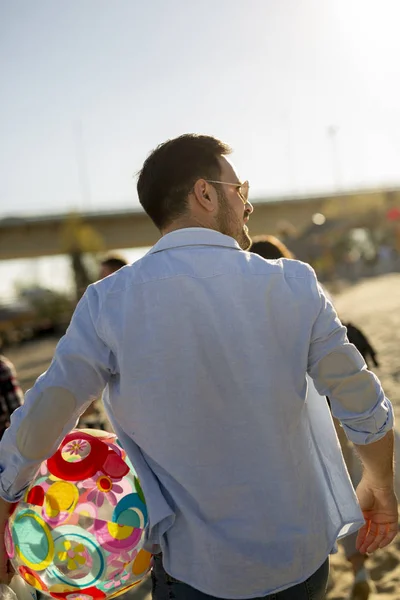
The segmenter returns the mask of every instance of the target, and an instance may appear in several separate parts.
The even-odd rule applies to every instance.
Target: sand
[[[400,418],[400,274],[391,274],[363,281],[334,294],[334,303],[342,320],[351,321],[363,329],[377,350],[380,367],[375,370],[383,385],[387,395],[393,402],[398,422]],[[400,600],[400,537],[387,549],[376,552],[368,561],[371,576],[377,591],[370,596],[370,600]],[[49,365],[57,340],[46,339],[28,343],[20,347],[9,349],[6,354],[15,364],[21,384],[25,391]],[[339,553],[331,558],[331,588],[327,596],[328,600],[347,600],[352,579],[349,567],[340,548]],[[148,580],[142,587],[133,593],[129,594],[129,598],[149,598],[150,585]]]

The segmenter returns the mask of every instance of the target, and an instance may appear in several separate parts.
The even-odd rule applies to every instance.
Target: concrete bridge
[[[285,228],[291,228],[299,233],[311,226],[313,214],[322,213],[327,220],[341,218],[354,221],[355,226],[360,226],[374,218],[381,218],[391,209],[400,209],[400,190],[359,190],[338,195],[312,196],[282,198],[272,201],[254,201],[255,209],[249,223],[251,235],[270,233],[277,234]],[[11,217],[0,220],[0,260],[57,255],[66,253],[65,239],[65,228],[69,215],[57,215],[30,217]],[[79,214],[80,221],[97,232],[102,245],[97,249],[104,251],[117,249],[152,246],[159,238],[159,233],[145,213],[141,210],[117,211]]]

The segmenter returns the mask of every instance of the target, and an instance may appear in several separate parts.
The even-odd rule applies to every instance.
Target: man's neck
[[[183,218],[176,220],[168,226],[164,228],[161,232],[162,236],[167,234],[181,229],[190,228],[201,228],[217,230],[211,223],[206,223],[194,217],[189,218]]]

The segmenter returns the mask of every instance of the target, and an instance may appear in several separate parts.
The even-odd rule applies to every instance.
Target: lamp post
[[[332,172],[332,176],[334,187],[338,192],[341,188],[341,172],[339,156],[337,144],[337,135],[339,131],[339,127],[334,125],[330,125],[327,129],[327,134],[330,141],[331,160]]]
[[[78,174],[78,178],[81,194],[83,211],[87,210],[91,208],[91,189],[87,166],[87,162],[83,134],[83,128],[82,121],[79,119],[75,125],[75,130],[76,158]]]

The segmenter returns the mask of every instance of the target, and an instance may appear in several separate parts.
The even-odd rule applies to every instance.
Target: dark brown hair
[[[273,259],[286,258],[293,259],[294,256],[285,245],[284,243],[274,236],[268,235],[260,236],[253,238],[252,244],[249,251],[257,254],[266,259]]]
[[[116,271],[123,267],[127,265],[128,263],[125,259],[117,255],[108,255],[108,256],[104,258],[101,262],[101,266],[108,267]]]
[[[185,134],[160,145],[148,156],[138,176],[137,188],[139,200],[142,206],[157,227],[161,229],[183,214],[187,207],[187,198],[195,183],[199,178],[218,180],[220,175],[219,157],[229,154],[231,150],[229,146],[216,138],[209,136],[193,134]]]

